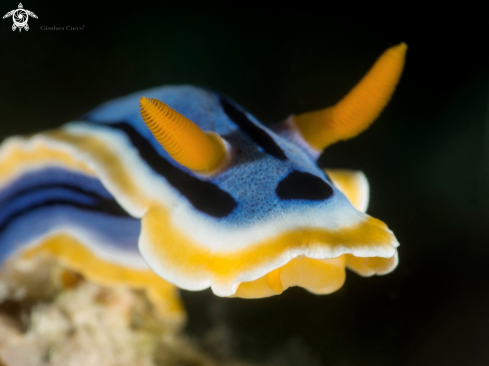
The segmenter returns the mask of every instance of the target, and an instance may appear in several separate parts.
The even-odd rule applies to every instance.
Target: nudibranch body
[[[316,165],[317,156],[324,147],[339,140],[352,137],[368,127],[386,105],[401,74],[406,46],[402,44],[386,51],[353,91],[335,106],[324,110],[290,117],[282,123],[266,126],[226,97],[192,86],[169,86],[147,90],[111,101],[61,128],[28,137],[14,137],[6,140],[0,148],[0,262],[11,256],[31,256],[40,251],[50,252],[93,281],[144,288],[164,312],[179,314],[180,308],[172,284],[186,290],[200,290],[210,287],[216,295],[256,298],[278,294],[290,286],[301,286],[314,293],[328,294],[343,286],[346,267],[364,276],[387,273],[397,265],[397,241],[385,224],[364,213],[368,202],[368,182],[361,172],[330,170],[325,171]]]

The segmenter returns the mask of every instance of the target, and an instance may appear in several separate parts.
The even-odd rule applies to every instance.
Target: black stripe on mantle
[[[123,131],[127,136],[132,144],[138,151],[142,159],[158,174],[165,178],[169,184],[185,197],[192,205],[197,210],[210,216],[217,218],[223,218],[227,216],[237,207],[237,203],[233,197],[227,192],[223,190],[213,183],[201,180],[174,166],[164,158],[160,156],[148,140],[144,137],[129,123],[125,121],[121,121],[112,123],[97,123],[97,121],[90,122]]]

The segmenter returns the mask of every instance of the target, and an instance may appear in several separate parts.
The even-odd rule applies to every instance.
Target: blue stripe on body
[[[41,237],[49,231],[62,229],[68,225],[83,230],[112,251],[122,251],[140,257],[137,245],[140,232],[140,220],[129,216],[105,188],[100,181],[86,175],[63,169],[50,167],[26,173],[0,191],[0,263],[25,245]]]
[[[61,230],[68,227],[84,231],[92,237],[99,243],[103,243],[102,250],[128,253],[137,259],[141,257],[137,245],[141,229],[140,220],[134,218],[114,216],[81,208],[67,204],[54,204],[30,210],[9,223],[0,234],[0,263],[31,242],[54,230]]]
[[[15,195],[21,194],[21,192],[31,189],[49,185],[64,185],[72,187],[80,187],[83,191],[97,195],[109,199],[113,198],[99,180],[76,172],[65,169],[50,167],[40,169],[27,172],[10,184],[0,190],[0,207],[3,209],[5,202]]]
[[[0,233],[12,218],[15,217],[23,212],[27,211],[31,208],[41,206],[53,201],[68,202],[79,205],[90,206],[95,206],[98,200],[94,197],[71,189],[66,187],[54,186],[47,186],[47,187],[30,190],[18,196],[14,196],[10,199],[5,200],[6,202],[2,203],[0,214]]]

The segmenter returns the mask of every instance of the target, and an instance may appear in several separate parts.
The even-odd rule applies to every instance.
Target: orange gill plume
[[[355,136],[367,129],[380,114],[389,101],[400,78],[404,65],[407,46],[404,42],[386,50],[378,59],[369,71],[353,89],[341,100],[334,106],[319,110],[292,116],[294,122],[304,138],[314,149],[321,150],[328,146],[341,140],[346,140]]]
[[[174,160],[180,164],[196,172],[207,174],[211,174],[221,170],[227,163],[229,159],[229,152],[223,139],[217,134],[213,132],[204,132],[193,122],[164,103],[156,99],[140,97],[140,112],[144,121],[156,139]]]

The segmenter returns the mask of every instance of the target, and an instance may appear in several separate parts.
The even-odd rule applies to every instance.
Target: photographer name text
[[[79,31],[84,30],[85,25],[81,26],[73,26],[67,25],[69,26],[60,27],[62,26],[42,26],[39,28],[43,31]]]

